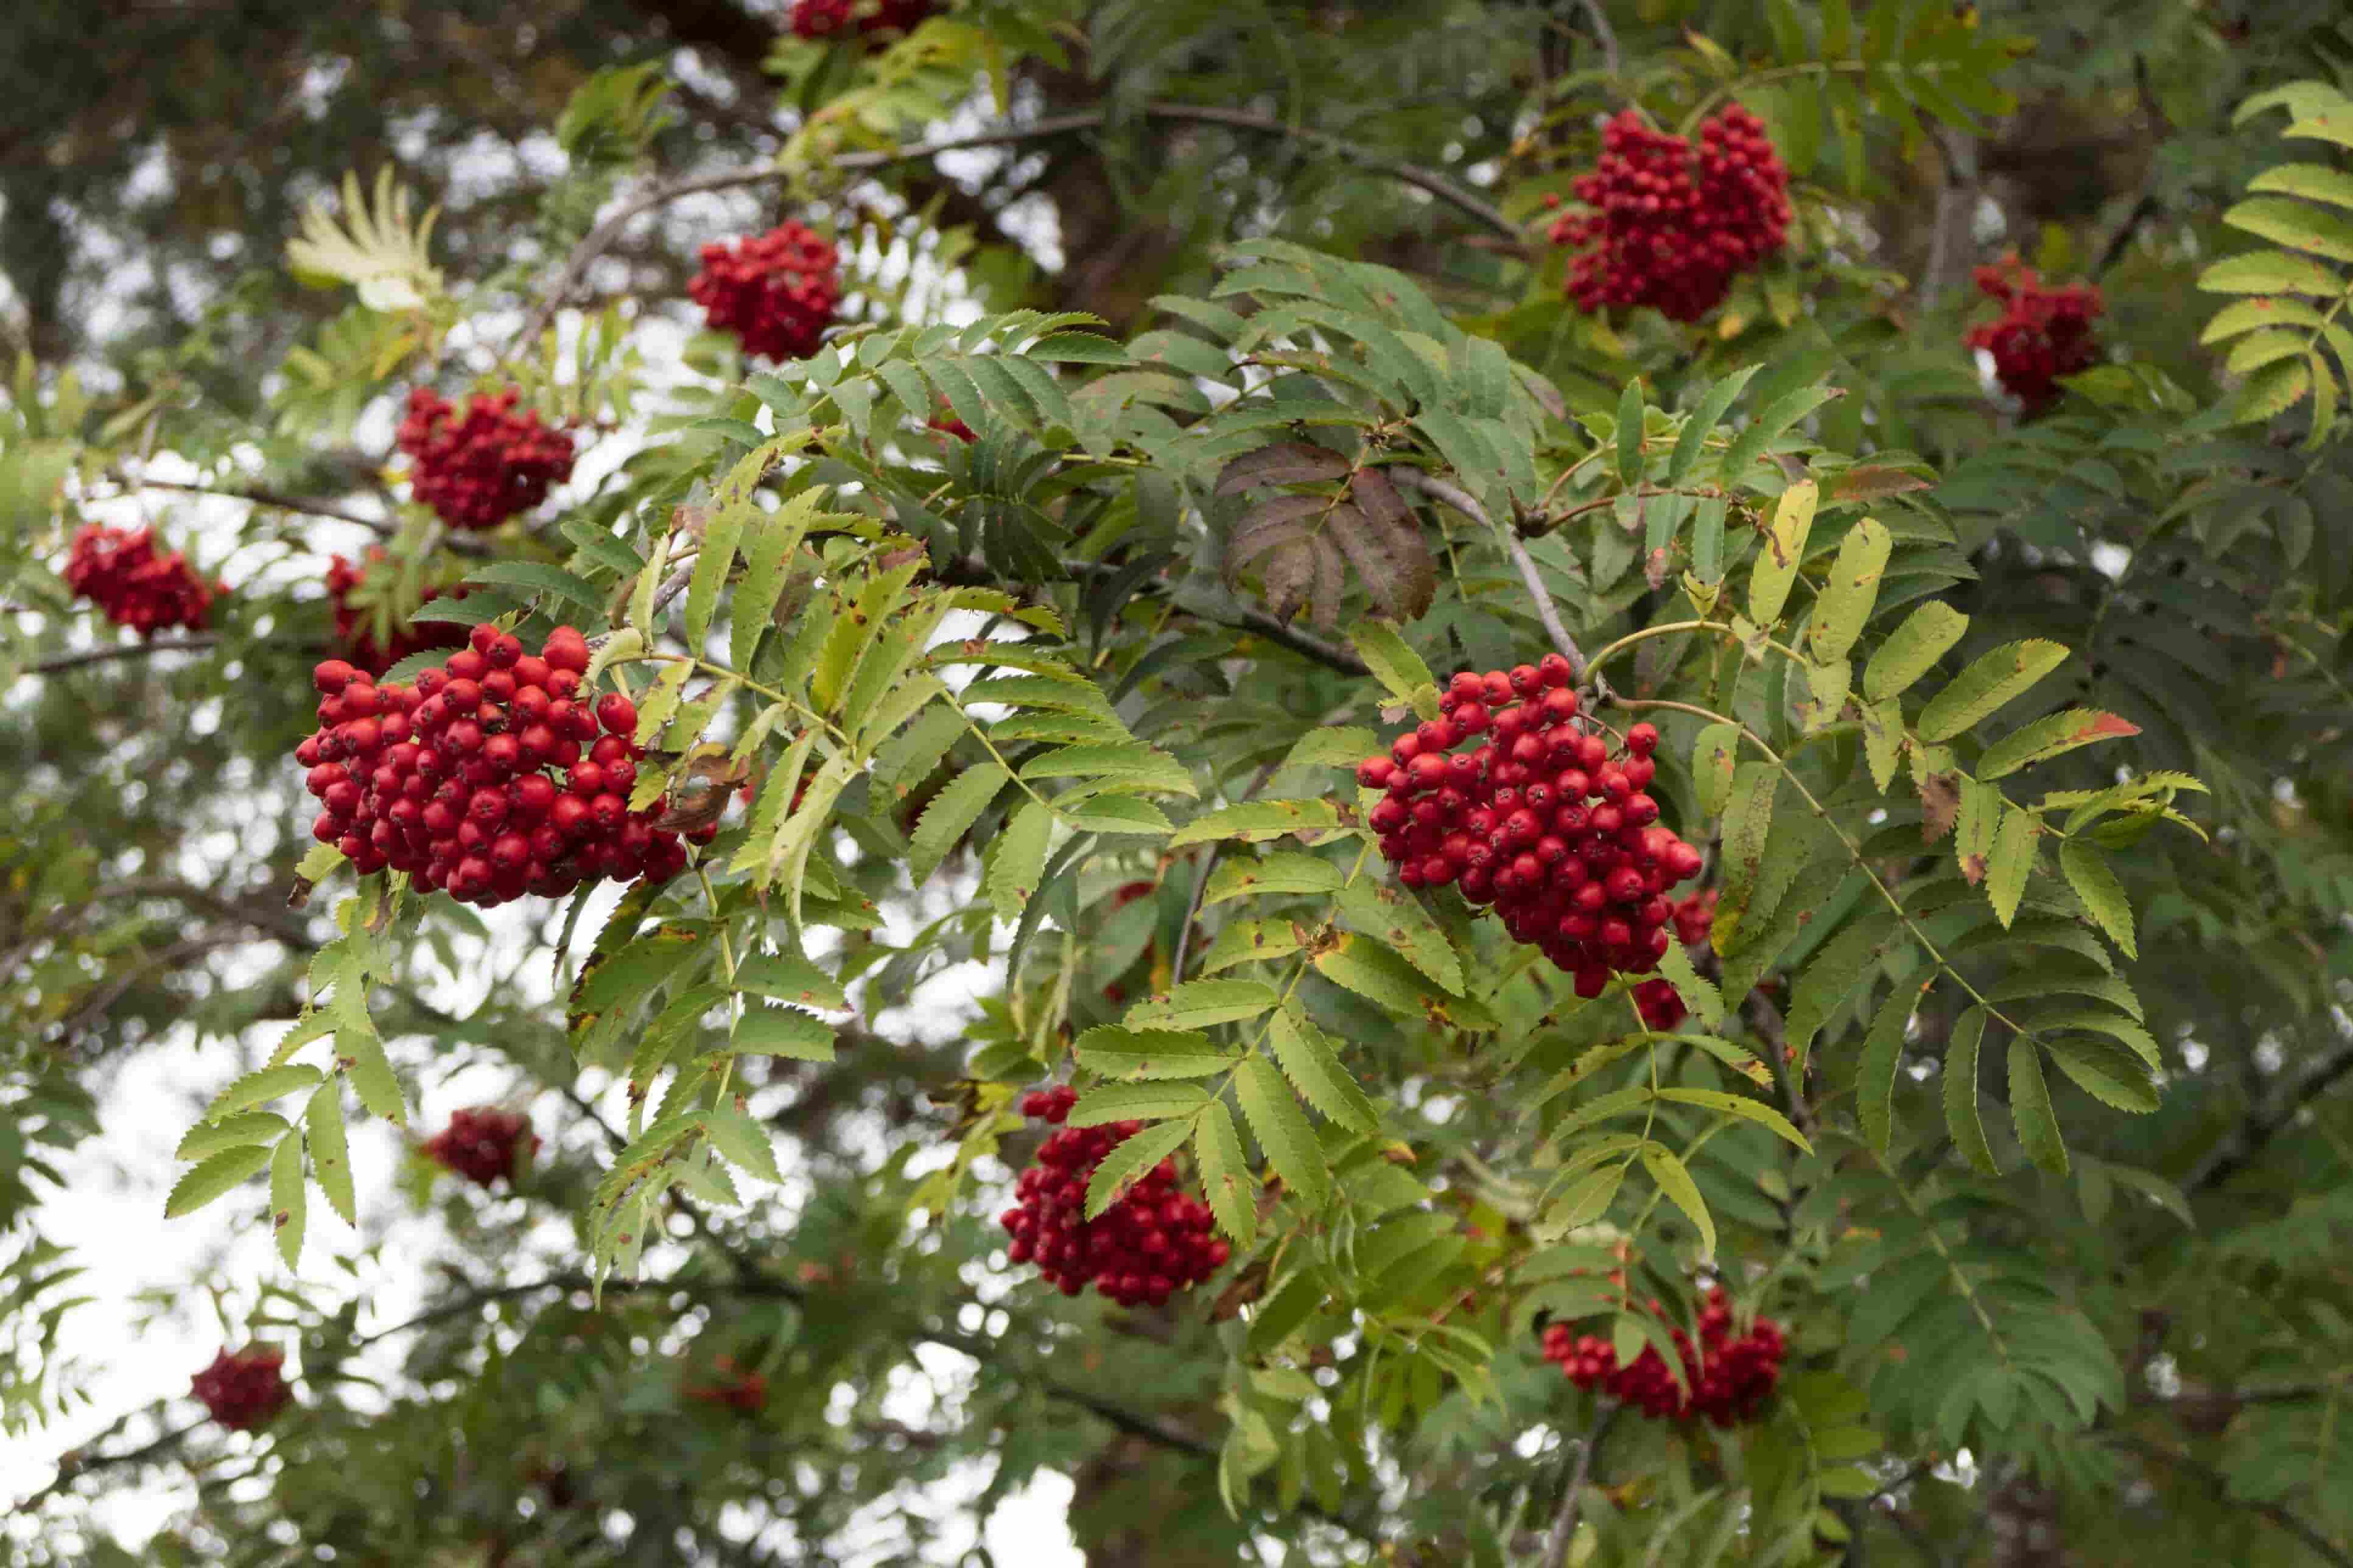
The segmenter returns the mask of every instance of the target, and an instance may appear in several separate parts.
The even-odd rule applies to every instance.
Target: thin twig
[[[2256,1111],[2200,1163],[2181,1184],[2184,1193],[2196,1194],[2216,1187],[2249,1164],[2272,1139],[2292,1123],[2305,1106],[2353,1070],[2353,1044],[2348,1044],[2318,1059],[2270,1112]]]
[[[2335,1568],[2353,1568],[2353,1558],[2336,1547],[2314,1527],[2295,1514],[2274,1503],[2232,1496],[2224,1475],[2186,1455],[2125,1433],[2103,1434],[2103,1441],[2172,1466],[2200,1481],[2212,1496],[2252,1510],[2298,1539],[2316,1555]]]
[[[1557,609],[1533,558],[1512,528],[1497,526],[1476,499],[1454,483],[1405,466],[1388,470],[1410,487],[1451,507],[1494,532],[1512,557],[1534,601],[1536,613],[1556,649],[1570,663],[1573,681],[1583,682],[1588,662],[1559,617]]]
[[[1590,22],[1598,43],[1602,52],[1607,74],[1613,79],[1622,75],[1622,63],[1619,46],[1605,10],[1603,0],[1582,0],[1583,7]]]
[[[1614,1401],[1603,1401],[1591,1430],[1578,1444],[1577,1455],[1561,1506],[1549,1533],[1541,1563],[1543,1568],[1565,1568],[1581,1510],[1582,1492],[1592,1471],[1599,1451],[1623,1405]]]
[[[239,500],[346,522],[369,530],[382,537],[390,537],[397,531],[394,524],[361,516],[320,500],[292,496],[257,486],[235,489],[153,479],[131,479],[126,476],[121,480],[130,488],[164,489]]]

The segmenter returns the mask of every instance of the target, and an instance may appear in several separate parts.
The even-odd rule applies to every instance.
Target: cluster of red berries
[[[1645,790],[1654,775],[1655,727],[1635,723],[1616,756],[1601,734],[1582,726],[1569,664],[1556,653],[1534,666],[1453,676],[1437,719],[1396,738],[1388,755],[1367,758],[1356,771],[1359,784],[1388,794],[1367,816],[1383,852],[1409,888],[1456,883],[1468,903],[1493,906],[1514,939],[1538,947],[1574,979],[1579,996],[1599,996],[1613,973],[1647,973],[1667,950],[1673,909],[1664,891],[1701,870],[1701,853],[1659,823],[1660,805]],[[1492,738],[1471,750],[1452,752],[1462,740],[1492,732]]]
[[[338,658],[314,668],[321,726],[294,752],[323,809],[313,825],[314,837],[339,847],[363,875],[390,867],[464,901],[490,908],[526,894],[557,898],[595,879],[667,880],[685,868],[686,854],[679,835],[656,827],[661,805],[633,814],[628,805],[643,753],[633,740],[638,713],[628,697],[610,692],[590,708],[580,692],[591,653],[580,631],[556,626],[539,655],[526,653],[519,638],[480,625],[470,633],[470,645],[407,685],[376,686],[366,673]],[[690,836],[707,843],[714,824]]]
[[[233,1430],[249,1430],[266,1424],[290,1402],[290,1390],[281,1372],[285,1352],[274,1347],[252,1346],[233,1354],[225,1349],[192,1380],[192,1394],[205,1405],[215,1421]]]
[[[860,34],[869,36],[887,31],[909,32],[936,11],[935,0],[796,0],[789,20],[791,30],[803,39],[828,39],[853,28]]]
[[[965,422],[951,412],[944,412],[930,419],[927,424],[928,428],[943,432],[968,443],[976,439],[976,434]]]
[[[1022,1172],[1016,1185],[1019,1202],[999,1217],[1013,1239],[1008,1253],[1014,1263],[1034,1261],[1064,1295],[1075,1296],[1092,1280],[1104,1296],[1124,1305],[1162,1305],[1174,1293],[1206,1279],[1229,1258],[1229,1246],[1214,1236],[1211,1214],[1203,1203],[1177,1191],[1174,1162],[1166,1159],[1145,1173],[1095,1220],[1085,1219],[1087,1184],[1103,1159],[1143,1125],[1131,1121],[1084,1128],[1061,1127],[1078,1095],[1067,1086],[1028,1094],[1022,1103],[1023,1114],[1060,1127],[1040,1146],[1035,1164]]]
[[[206,623],[210,605],[216,595],[227,591],[224,584],[207,584],[192,570],[181,551],[157,556],[152,528],[123,529],[93,522],[86,524],[75,533],[63,577],[74,594],[93,600],[111,622],[136,629],[143,637],[171,627],[202,628]]]
[[[1544,1358],[1560,1365],[1565,1374],[1581,1388],[1601,1387],[1609,1396],[1640,1408],[1653,1418],[1684,1420],[1703,1417],[1720,1427],[1753,1418],[1776,1386],[1786,1345],[1778,1322],[1759,1316],[1746,1334],[1732,1338],[1734,1317],[1724,1290],[1711,1289],[1699,1321],[1699,1347],[1678,1327],[1672,1333],[1689,1390],[1686,1395],[1655,1347],[1648,1344],[1630,1365],[1620,1367],[1611,1341],[1594,1336],[1573,1337],[1567,1324],[1547,1325],[1542,1340]],[[1651,1302],[1651,1312],[1663,1317],[1659,1302]]]
[[[534,1157],[541,1142],[525,1115],[488,1105],[455,1110],[448,1127],[423,1144],[425,1156],[473,1184],[487,1188],[502,1177],[512,1184]]]
[[[814,353],[839,306],[842,294],[836,246],[800,223],[788,221],[764,235],[727,244],[707,244],[701,248],[702,269],[689,283],[688,295],[704,309],[709,327],[735,333],[747,354],[782,362]]]
[[[1556,219],[1547,235],[1554,244],[1592,247],[1571,262],[1567,292],[1588,314],[1613,306],[1651,306],[1675,321],[1693,321],[1721,302],[1733,279],[1782,247],[1791,216],[1788,173],[1755,116],[1733,103],[1701,124],[1699,150],[1680,135],[1651,130],[1632,109],[1620,113],[1604,130],[1602,153],[1593,173],[1576,181],[1573,192],[1593,211]]]
[[[426,386],[413,389],[396,437],[400,449],[413,459],[412,488],[415,499],[458,530],[489,530],[543,503],[553,487],[569,479],[575,453],[568,434],[544,426],[536,410],[516,411],[520,392],[512,386],[493,396],[473,395],[461,416],[455,405]]]
[[[1646,1027],[1658,1031],[1671,1031],[1683,1022],[1689,1009],[1672,984],[1663,979],[1651,979],[1632,987],[1632,999]],[[1718,893],[1714,889],[1694,893],[1672,904],[1671,914],[1678,941],[1687,947],[1704,944],[1709,940]]]
[[[1999,381],[2030,416],[2048,408],[2059,397],[2058,379],[2087,370],[2099,355],[2091,323],[2105,312],[2104,300],[2096,286],[2082,283],[2050,289],[2012,253],[2001,264],[1978,267],[1972,275],[1979,290],[2003,306],[2000,319],[1974,329],[1964,339],[1968,347],[1989,352]]]
[[[757,1371],[744,1372],[738,1368],[731,1356],[720,1355],[714,1359],[713,1370],[723,1381],[711,1384],[692,1385],[686,1390],[687,1396],[698,1402],[724,1406],[744,1414],[754,1413],[765,1406],[769,1388],[765,1375]]]
[[[428,648],[465,647],[468,628],[455,623],[429,621],[395,626],[389,647],[377,641],[373,612],[351,603],[353,593],[365,580],[370,567],[387,559],[383,548],[370,547],[364,565],[355,565],[341,554],[332,556],[326,581],[332,610],[335,639],[353,667],[377,677],[403,658]],[[446,595],[455,601],[464,600],[469,590],[461,586],[446,589],[433,584],[423,589],[422,603]]]

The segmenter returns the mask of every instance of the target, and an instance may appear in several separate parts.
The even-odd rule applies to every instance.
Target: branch
[[[26,1516],[84,1475],[92,1471],[138,1463],[174,1447],[206,1422],[202,1419],[165,1432],[136,1448],[86,1457],[78,1450],[69,1451],[58,1462],[58,1472],[52,1481],[15,1506],[15,1513]],[[119,1428],[123,1423],[118,1420],[111,1430]]]
[[[28,667],[25,673],[31,675],[46,675],[121,658],[134,658],[177,651],[200,651],[214,647],[219,640],[216,634],[202,634],[194,637],[162,642],[144,641],[132,644],[112,646],[61,657]]]
[[[1603,1401],[1593,1426],[1579,1445],[1560,1510],[1549,1533],[1541,1561],[1542,1568],[1565,1568],[1580,1513],[1582,1493],[1599,1450],[1623,1405],[1614,1401]]]
[[[2336,1568],[2353,1568],[2353,1557],[2337,1549],[2314,1527],[2296,1515],[2274,1503],[2232,1497],[2225,1476],[2190,1457],[2122,1432],[2104,1435],[2106,1442],[2150,1458],[2161,1460],[2196,1479],[2216,1498],[2252,1510],[2298,1539],[2317,1556]]]
[[[1569,661],[1573,681],[1583,682],[1588,662],[1560,619],[1550,593],[1544,584],[1535,563],[1514,530],[1496,526],[1475,498],[1454,483],[1404,466],[1389,470],[1409,486],[1451,507],[1495,532],[1511,556],[1531,595],[1538,616],[1556,648]]]
[[[1609,76],[1615,78],[1621,74],[1622,65],[1619,46],[1606,14],[1603,0],[1582,0],[1583,6],[1603,55],[1605,68]]]
[[[2272,1139],[2292,1123],[2305,1107],[2353,1070],[2353,1044],[2346,1044],[2316,1061],[2270,1113],[2255,1112],[2203,1159],[2181,1184],[2186,1194],[2211,1190],[2247,1166]]]
[[[1260,608],[1245,605],[1235,619],[1225,619],[1180,605],[1175,607],[1197,620],[1261,637],[1338,672],[1356,677],[1367,676],[1371,671],[1354,653],[1301,631]],[[1002,585],[1007,580],[995,573],[982,557],[973,556],[951,560],[934,567],[934,575],[944,583]],[[1059,564],[1071,578],[1079,580],[1111,574],[1120,568],[1095,563],[1066,559]],[[1139,592],[1148,588],[1166,592],[1168,585],[1155,580],[1140,585]]]
[[[1423,166],[1365,152],[1343,138],[1243,110],[1153,101],[1138,111],[1146,119],[1250,130],[1312,142],[1368,165],[1453,206],[1515,241],[1524,237],[1524,228],[1491,204]],[[595,261],[638,216],[689,195],[712,193],[786,179],[789,171],[767,165],[694,176],[656,184],[626,202],[575,246],[549,289],[500,356],[501,364],[543,331]],[[1011,145],[1101,128],[1109,117],[1105,110],[1090,110],[1042,117],[1025,125],[880,150],[842,153],[828,161],[834,171],[865,174],[904,163],[926,161],[944,153]]]
[[[235,489],[159,479],[124,478],[121,482],[133,489],[153,489],[231,499],[354,524],[388,539],[397,531],[395,526],[385,521],[366,518],[319,500],[292,496],[260,487]]]

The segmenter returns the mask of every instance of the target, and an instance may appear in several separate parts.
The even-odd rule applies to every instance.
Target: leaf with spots
[[[1461,961],[1434,919],[1408,890],[1393,886],[1359,879],[1341,889],[1337,900],[1341,913],[1354,930],[1388,946],[1451,994],[1464,994],[1464,977]]]

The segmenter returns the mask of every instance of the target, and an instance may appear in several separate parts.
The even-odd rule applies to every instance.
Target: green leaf
[[[1349,629],[1348,637],[1359,657],[1393,698],[1412,702],[1424,718],[1437,718],[1435,679],[1424,661],[1387,621],[1361,620]]]
[[[1919,994],[1909,986],[1899,985],[1879,1010],[1867,1035],[1859,1063],[1857,1087],[1857,1111],[1867,1143],[1883,1161],[1887,1157],[1893,1118],[1893,1099],[1905,1034]]]
[[[1899,698],[1890,697],[1879,701],[1858,705],[1859,721],[1864,744],[1866,762],[1875,788],[1884,795],[1894,780],[1905,737]]]
[[[1202,956],[1198,968],[1203,974],[1213,973],[1242,963],[1267,961],[1293,954],[1304,945],[1305,931],[1296,922],[1276,920],[1235,920],[1226,924]]]
[[[1703,1259],[1712,1257],[1717,1246],[1715,1227],[1698,1187],[1681,1159],[1663,1145],[1647,1141],[1641,1148],[1641,1163],[1666,1197],[1691,1220],[1699,1234]]]
[[[1230,858],[1219,863],[1205,890],[1204,906],[1244,896],[1326,893],[1336,891],[1344,882],[1340,870],[1329,861],[1300,853],[1276,853],[1261,859]]]
[[[1336,900],[1341,912],[1356,931],[1390,947],[1450,994],[1459,996],[1464,994],[1465,981],[1460,959],[1433,918],[1409,892],[1395,886],[1359,879],[1342,888]]]
[[[184,1174],[174,1185],[166,1199],[165,1218],[175,1218],[208,1205],[269,1164],[273,1151],[265,1145],[238,1145],[209,1156]]]
[[[2238,203],[2222,213],[2223,223],[2263,238],[2338,261],[2353,261],[2353,221],[2290,199],[2259,196]]]
[[[2012,1118],[2021,1146],[2033,1163],[2053,1176],[2064,1176],[2070,1162],[2056,1121],[2035,1042],[2022,1036],[2012,1038],[2009,1047],[2009,1077]]]
[[[2232,256],[2211,265],[2198,278],[2197,286],[2202,291],[2227,293],[2306,293],[2334,300],[2343,292],[2343,284],[2332,270],[2309,258],[2286,251],[2266,250]]]
[[[290,1125],[284,1117],[264,1111],[249,1111],[210,1121],[199,1122],[184,1136],[174,1155],[180,1161],[196,1161],[227,1148],[255,1144],[272,1145],[284,1136]]]
[[[2075,1038],[2044,1038],[2040,1042],[2069,1079],[2108,1107],[2132,1114],[2149,1114],[2157,1110],[2160,1101],[2147,1066],[2131,1050],[2108,1041]]]
[[[406,1125],[405,1108],[398,1082],[380,1038],[372,1028],[340,1028],[335,1035],[338,1056],[350,1059],[349,1076],[361,1104],[372,1114],[403,1128]]]
[[[1370,1134],[1379,1127],[1379,1110],[1341,1061],[1337,1042],[1311,1022],[1294,1003],[1284,1005],[1269,1023],[1268,1042],[1282,1070],[1305,1100],[1326,1118],[1353,1131]]]
[[[2036,837],[2036,823],[2032,813],[2004,805],[2000,826],[1993,844],[1986,889],[1991,906],[2004,929],[2011,924],[2033,865]]]
[[[1947,1124],[1957,1148],[1973,1168],[1987,1175],[1998,1175],[2000,1170],[1991,1152],[1980,1119],[1978,1085],[1978,1063],[1980,1045],[1988,1019],[1985,1008],[1973,1006],[1954,1026],[1947,1047],[1942,1077],[1942,1094]]]
[[[815,1062],[831,1062],[836,1058],[834,1028],[818,1017],[787,1006],[773,1007],[754,1005],[747,1007],[733,1031],[730,1044],[738,1052]]]
[[[1694,412],[1686,418],[1671,458],[1665,483],[1671,488],[1682,488],[1704,450],[1706,437],[1713,432],[1750,379],[1762,368],[1761,363],[1750,363],[1710,385]]]
[[[1120,365],[1132,363],[1125,348],[1114,340],[1090,332],[1065,331],[1050,334],[1021,351],[1022,357],[1037,360]]]
[[[1733,442],[1723,461],[1720,471],[1729,484],[1747,483],[1751,468],[1765,455],[1767,447],[1819,405],[1841,395],[1827,386],[1805,386],[1784,395],[1761,410]]]
[[[1543,1215],[1538,1232],[1539,1236],[1556,1236],[1600,1218],[1614,1199],[1628,1168],[1628,1163],[1613,1163],[1588,1172],[1572,1183]]]
[[[1024,907],[1036,891],[1044,866],[1054,820],[1047,805],[1033,800],[1021,806],[990,846],[987,853],[985,884],[998,920],[1009,924],[1018,921]]]
[[[2134,918],[2129,900],[2101,851],[2084,841],[2070,838],[2060,847],[2060,860],[2065,879],[2102,929],[2129,958],[2137,957]]]
[[[1372,730],[1353,726],[1311,728],[1293,747],[1284,759],[1284,766],[1339,766],[1353,770],[1363,759],[1385,752],[1385,748]]]
[[[1954,837],[1954,850],[1957,866],[1967,881],[1973,887],[1985,881],[2004,800],[1997,787],[1964,774],[1958,777],[1959,803]]]
[[[1212,1101],[1196,1119],[1195,1157],[1207,1201],[1219,1227],[1240,1249],[1252,1246],[1257,1238],[1257,1181],[1248,1166],[1232,1114],[1222,1101]]]
[[[1793,987],[1784,1037],[1803,1063],[1816,1036],[1831,1016],[1865,989],[1885,950],[1898,940],[1899,930],[1892,915],[1875,914],[1857,920],[1830,938],[1805,964]]]
[[[2248,190],[2258,193],[2281,192],[2353,209],[2353,174],[2322,165],[2296,163],[2274,166],[2259,173],[2248,183]]]
[[[1969,618],[1940,600],[1928,600],[1918,606],[1893,632],[1868,662],[1863,674],[1864,692],[1875,702],[1897,697],[1926,673],[1964,636]]]
[[[1726,1014],[1725,1004],[1715,985],[1698,973],[1681,942],[1671,942],[1659,961],[1658,974],[1668,980],[1703,1029],[1713,1031],[1723,1026]]]
[[[1847,532],[1827,582],[1817,601],[1811,621],[1811,655],[1820,663],[1844,659],[1854,645],[1873,608],[1893,544],[1892,534],[1878,520],[1866,517]]]
[[[483,565],[468,574],[467,583],[518,587],[534,595],[551,595],[586,610],[590,616],[600,622],[605,613],[605,595],[592,584],[561,568],[543,563],[522,561],[499,561]],[[438,657],[447,658],[446,651]]]
[[[1922,739],[1939,743],[1964,732],[2010,701],[2021,696],[2067,660],[2069,650],[2061,644],[2041,639],[2025,639],[1999,647],[1976,659],[1930,700],[1921,713],[1917,728]]]
[[[1146,836],[1167,836],[1173,826],[1160,808],[1140,798],[1113,795],[1076,796],[1070,793],[1054,798],[1054,808],[1072,829],[1092,833]]]
[[[1273,1171],[1311,1211],[1320,1211],[1331,1198],[1331,1183],[1323,1151],[1305,1116],[1276,1068],[1255,1055],[1245,1061],[1235,1076],[1235,1087],[1240,1107]]]
[[[1211,1099],[1208,1091],[1196,1084],[1178,1082],[1139,1082],[1100,1085],[1082,1093],[1068,1113],[1065,1125],[1082,1128],[1129,1120],[1150,1121],[1189,1117]]]
[[[733,980],[734,990],[816,1009],[841,1010],[848,1008],[848,999],[839,983],[797,953],[770,954],[754,952],[740,958]]]
[[[2096,710],[2078,708],[2054,713],[2025,724],[1986,749],[1976,768],[1978,777],[1991,780],[2082,746],[2105,740],[2126,738],[2141,733],[2140,727],[2115,715]]]
[[[1697,803],[1704,816],[1721,816],[1730,800],[1738,752],[1739,726],[1729,723],[1711,723],[1703,728],[1694,741],[1692,770]]]
[[[1143,1001],[1131,1007],[1122,1022],[1131,1029],[1161,1027],[1184,1030],[1255,1018],[1277,1005],[1277,992],[1262,982],[1246,979],[1193,980],[1177,984],[1167,994]]]
[[[816,514],[822,493],[812,489],[800,491],[786,500],[776,512],[751,521],[737,545],[745,565],[731,609],[730,656],[733,668],[748,672],[753,667],[762,634],[775,624],[775,613],[787,582],[787,563]]]
[[[1450,995],[1386,945],[1349,933],[1341,933],[1326,947],[1316,952],[1312,962],[1323,977],[1368,998],[1398,1016],[1431,1021],[1460,1028],[1490,1029],[1499,1026],[1493,1014],[1473,1000]]]
[[[301,1136],[290,1132],[279,1142],[270,1161],[270,1205],[274,1237],[281,1258],[290,1270],[297,1267],[307,1226],[307,1192],[303,1177]]]
[[[1749,616],[1757,626],[1769,627],[1778,620],[1798,574],[1819,500],[1819,487],[1810,480],[1788,486],[1778,501],[1772,521],[1752,569],[1749,594]]]
[[[1250,1356],[1262,1358],[1278,1349],[1323,1306],[1328,1293],[1319,1271],[1310,1268],[1291,1273],[1253,1310],[1246,1344]]]
[[[298,1063],[262,1068],[239,1078],[219,1094],[206,1112],[206,1121],[216,1121],[302,1089],[314,1088],[322,1082],[323,1075],[315,1068]]]
[[[1622,486],[1630,491],[1638,487],[1642,476],[1642,445],[1645,401],[1641,381],[1638,377],[1628,382],[1622,391],[1617,413],[1616,458],[1618,475]]]
[[[712,1147],[733,1164],[768,1183],[778,1184],[784,1180],[768,1129],[750,1116],[732,1097],[723,1097],[720,1102],[702,1114],[702,1125]]]
[[[1769,764],[1753,763],[1743,766],[1736,776],[1731,803],[1725,813],[1721,834],[1719,900],[1711,932],[1712,944],[1721,956],[1736,952],[1738,932],[1762,865],[1780,770]]]
[[[1234,1066],[1238,1054],[1216,1045],[1206,1035],[1193,1031],[1137,1030],[1102,1025],[1084,1031],[1075,1042],[1079,1066],[1102,1077],[1144,1081],[1206,1077]]]
[[[1169,1121],[1140,1131],[1124,1140],[1103,1157],[1089,1182],[1085,1213],[1089,1220],[1101,1216],[1129,1184],[1177,1150],[1195,1133],[1196,1121],[1190,1119]]]
[[[1292,799],[1246,802],[1214,810],[1179,827],[1171,841],[1171,847],[1229,838],[1259,842],[1290,834],[1337,828],[1339,821],[1334,803],[1327,799]]]
[[[919,884],[928,879],[952,848],[1010,778],[1006,769],[993,759],[976,764],[956,774],[926,807],[911,840],[909,864],[911,878]]]
[[[355,1203],[340,1083],[331,1080],[322,1085],[307,1104],[304,1119],[313,1173],[333,1211],[348,1224],[355,1225]]]
[[[1662,1088],[1657,1098],[1671,1102],[1687,1104],[1746,1120],[1766,1128],[1805,1152],[1812,1153],[1811,1144],[1778,1110],[1759,1100],[1751,1097],[1715,1090],[1678,1088]]]

